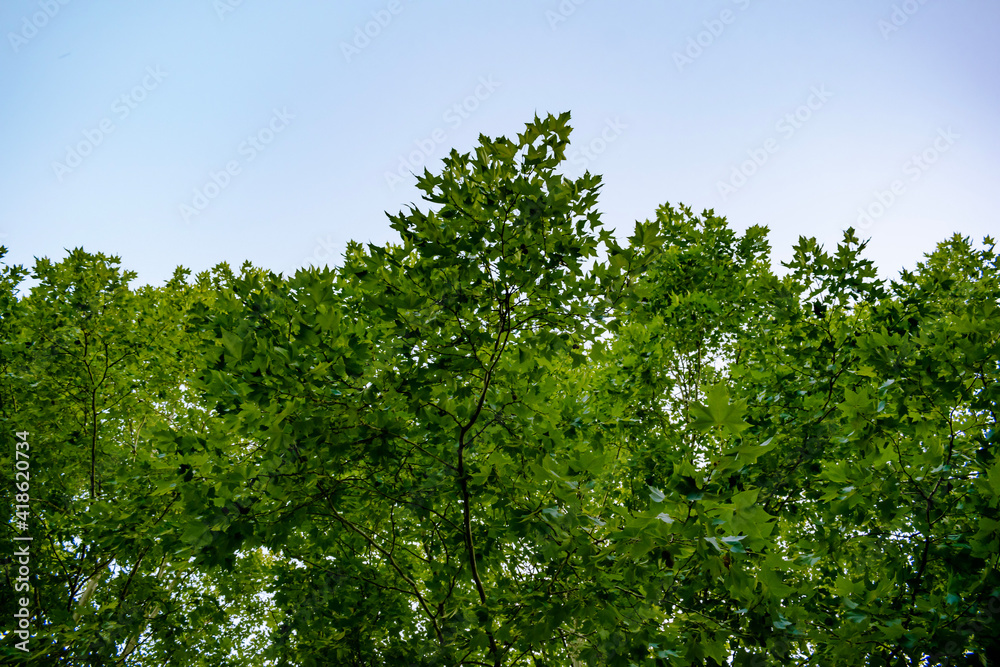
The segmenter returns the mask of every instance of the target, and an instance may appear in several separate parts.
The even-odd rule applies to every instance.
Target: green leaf
[[[714,427],[724,427],[733,434],[737,434],[751,426],[742,419],[746,408],[746,401],[742,400],[735,403],[730,402],[728,390],[724,384],[716,384],[708,389],[706,393],[706,404],[694,403],[691,406],[692,424],[695,428],[705,432]]]

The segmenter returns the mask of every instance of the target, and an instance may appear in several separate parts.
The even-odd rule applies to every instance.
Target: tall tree
[[[167,426],[183,430],[188,439],[208,428],[208,415],[183,379],[191,375],[200,351],[199,340],[184,324],[192,304],[205,297],[208,278],[190,286],[182,269],[163,288],[129,288],[135,274],[120,269],[118,259],[75,249],[61,262],[38,259],[31,276],[37,284],[17,303],[6,298],[3,325],[4,465],[13,468],[14,431],[29,433],[30,499],[27,515],[31,571],[30,606],[33,636],[28,653],[15,648],[11,636],[3,643],[4,658],[29,664],[137,664],[149,645],[168,646],[174,662],[199,652],[220,657],[216,639],[192,635],[189,624],[207,618],[220,620],[229,616],[205,592],[213,587],[211,576],[193,571],[177,552],[177,539],[193,518],[180,516],[176,476],[182,464],[174,454],[156,449],[150,433]],[[3,524],[9,537],[16,532],[12,523],[13,499],[4,485]],[[4,555],[4,582],[12,591],[17,562]],[[3,616],[10,618],[21,594],[3,598]],[[21,278],[24,272],[13,266],[7,276]]]
[[[602,228],[596,206],[601,179],[588,173],[572,181],[559,173],[571,132],[568,114],[534,119],[516,139],[482,137],[474,152],[448,155],[441,172],[417,179],[427,205],[389,216],[400,242],[383,246],[351,244],[340,266],[281,276],[247,265],[235,273],[223,265],[191,282],[182,270],[164,288],[131,290],[113,259],[74,251],[63,264],[38,263],[39,286],[20,301],[13,297],[20,270],[8,268],[3,287],[4,419],[39,433],[41,476],[46,546],[39,572],[39,615],[48,623],[39,653],[85,664],[436,665],[939,665],[984,664],[999,629],[1000,465],[996,458],[1000,323],[1000,277],[992,238],[977,246],[957,235],[895,281],[881,281],[852,229],[832,253],[803,237],[780,275],[771,270],[765,227],[738,233],[713,212],[664,205],[622,241]]]

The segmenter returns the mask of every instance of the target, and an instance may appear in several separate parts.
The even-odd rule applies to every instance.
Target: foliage
[[[738,234],[712,212],[665,205],[622,241],[603,228],[596,208],[600,178],[559,175],[570,132],[566,115],[534,119],[516,139],[482,137],[474,152],[449,154],[440,172],[417,179],[429,207],[389,216],[400,242],[383,246],[351,244],[340,266],[281,276],[246,265],[237,273],[222,265],[192,281],[182,269],[164,287],[131,289],[116,259],[75,250],[60,264],[39,259],[30,295],[15,298],[23,270],[10,266],[1,280],[4,464],[12,457],[14,430],[33,433],[34,655],[17,653],[10,634],[0,642],[0,656],[32,664],[491,665],[979,665],[997,642],[1000,467],[995,455],[1000,343],[1000,283],[992,238],[977,246],[957,235],[893,281],[881,281],[852,229],[832,255],[803,237],[781,276],[771,271],[765,227]]]

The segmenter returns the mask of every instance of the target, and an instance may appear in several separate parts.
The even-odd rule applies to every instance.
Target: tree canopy
[[[474,152],[449,154],[440,171],[416,178],[426,204],[389,217],[400,241],[383,246],[351,244],[339,265],[280,275],[246,264],[237,272],[224,264],[195,276],[182,268],[162,287],[138,286],[116,258],[75,249],[63,261],[38,260],[33,270],[4,265],[0,281],[0,460],[14,471],[17,441],[30,442],[30,511],[16,510],[14,480],[4,482],[0,660],[9,665],[470,665],[539,667],[681,665],[983,665],[1000,647],[1000,461],[996,460],[1000,361],[1000,274],[993,241],[954,236],[893,280],[881,280],[852,228],[832,253],[804,236],[782,272],[772,271],[766,227],[737,232],[713,212],[666,204],[622,241],[602,226],[597,207],[600,177],[561,175],[570,129],[567,114],[533,119],[515,139],[482,137]],[[13,593],[19,562],[10,556],[16,535],[30,535],[30,639],[24,647],[11,622],[25,593]]]

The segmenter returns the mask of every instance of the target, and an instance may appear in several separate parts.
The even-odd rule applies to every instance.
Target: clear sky
[[[769,225],[776,259],[787,258],[798,235],[816,236],[829,247],[852,225],[871,240],[869,253],[885,276],[914,263],[954,231],[977,239],[1000,230],[1000,4],[993,0],[903,0],[639,2],[588,0],[423,1],[215,0],[130,1],[6,0],[0,6],[0,241],[10,249],[6,262],[32,264],[34,256],[60,258],[73,246],[116,255],[145,282],[160,283],[180,264],[198,272],[220,261],[255,264],[286,273],[308,263],[336,262],[347,239],[380,243],[396,238],[384,216],[420,199],[409,171],[435,167],[450,148],[472,149],[479,134],[513,136],[536,114],[572,112],[574,133],[566,174],[600,173],[605,183],[599,206],[605,224],[625,235],[664,202],[714,209],[739,230],[753,224]]]

